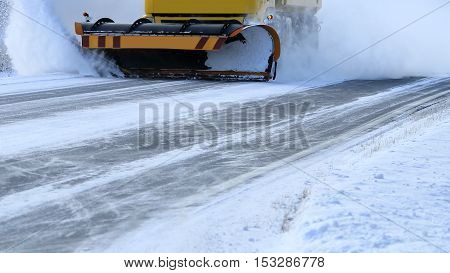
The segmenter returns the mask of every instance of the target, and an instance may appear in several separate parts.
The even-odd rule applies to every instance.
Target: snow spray
[[[450,35],[448,29],[450,25],[450,4],[444,6],[449,0],[361,0],[324,0],[322,10],[317,15],[321,24],[318,49],[303,47],[284,41],[282,59],[280,65],[280,79],[288,81],[297,80],[320,79],[375,79],[396,78],[420,76],[437,76],[450,73],[450,55],[447,51],[450,47]]]
[[[314,79],[335,79],[375,79],[441,75],[450,73],[450,55],[447,50],[450,46],[450,36],[447,28],[450,24],[450,4],[432,12],[436,8],[445,4],[449,0],[365,0],[323,0],[323,8],[317,15],[321,24],[318,49],[302,45],[291,41],[296,39],[283,40],[283,53],[280,63],[279,80],[296,81]],[[16,71],[20,74],[33,74],[47,72],[72,72],[84,74],[95,74],[101,60],[87,60],[74,43],[73,22],[82,20],[81,15],[84,10],[88,11],[94,19],[109,17],[116,21],[130,23],[144,14],[144,0],[119,1],[115,0],[9,0],[10,4],[16,9],[45,25],[45,27],[15,11],[11,12],[5,40],[9,56]]]
[[[4,42],[6,46],[8,55],[11,60],[13,69],[20,75],[31,75],[60,72],[67,73],[75,73],[85,75],[107,75],[111,73],[120,74],[112,64],[99,56],[91,54],[83,53],[79,47],[78,41],[72,31],[65,28],[59,16],[55,14],[52,1],[48,0],[8,0],[10,9],[8,24],[6,28]]]

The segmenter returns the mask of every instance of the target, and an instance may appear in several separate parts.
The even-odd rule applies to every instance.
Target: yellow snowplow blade
[[[280,39],[276,31],[268,25],[242,25],[237,22],[208,24],[204,23],[169,23],[163,24],[153,23],[144,18],[131,25],[117,24],[110,19],[104,18],[95,23],[75,23],[75,32],[81,36],[81,46],[85,49],[104,51],[108,57],[112,59],[128,74],[136,73],[140,75],[168,75],[175,74],[184,77],[191,74],[198,78],[200,74],[209,74],[214,78],[223,73],[223,78],[237,78],[230,75],[234,74],[244,76],[253,79],[260,78],[267,81],[276,75],[276,64],[280,57],[281,52]],[[238,43],[244,45],[252,41],[246,40],[246,33],[254,29],[259,29],[264,32],[271,44],[269,56],[261,56],[261,60],[253,60],[253,62],[260,61],[266,64],[264,68],[239,70],[232,67],[226,67],[216,70],[212,67],[207,65],[209,52],[218,52],[230,48],[229,44]],[[228,55],[224,58],[228,59],[241,53],[237,51]],[[251,73],[256,77],[248,77]],[[247,50],[244,46],[241,51]]]
[[[84,48],[97,49],[167,49],[190,50],[207,50],[205,51],[219,50],[227,38],[228,37],[212,37],[190,36],[114,36],[109,36],[87,35],[82,37],[82,45]]]

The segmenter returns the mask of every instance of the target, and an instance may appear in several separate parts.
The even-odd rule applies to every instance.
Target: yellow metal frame
[[[254,27],[260,27],[266,30],[272,37],[273,47],[274,61],[278,61],[281,54],[281,49],[280,38],[275,29],[267,25],[259,25],[243,26],[228,35],[214,36],[190,35],[144,35],[140,36],[132,35],[112,35],[90,34],[85,34],[81,23],[75,23],[75,30],[76,34],[82,36],[82,47],[90,49],[163,49],[186,50],[190,50],[211,51],[220,50],[228,38],[232,38],[235,37],[247,29]]]
[[[207,15],[216,14],[233,15],[240,14],[244,15],[251,14],[255,14],[260,10],[261,0],[226,0],[222,1],[212,0],[146,0],[146,14],[151,17],[155,14],[174,14],[181,15],[185,14],[194,15]],[[193,18],[188,16],[186,17]]]
[[[95,49],[164,49],[187,50],[216,51],[220,49],[227,37],[217,36],[210,36],[206,37],[202,36],[155,36],[112,36],[90,35],[84,35],[82,38],[82,45],[84,48]]]
[[[246,16],[232,16],[222,17],[194,16],[185,16],[187,17],[179,16],[175,17],[167,16],[152,16],[152,17],[156,23],[160,23],[174,21],[187,21],[192,19],[196,20],[205,21],[227,21],[234,20],[238,21],[242,23],[244,21],[245,17]]]

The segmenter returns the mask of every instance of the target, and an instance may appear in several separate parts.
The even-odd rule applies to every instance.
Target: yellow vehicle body
[[[205,21],[213,21],[236,20],[244,24],[244,19],[249,18],[256,20],[263,21],[269,12],[280,11],[300,12],[303,10],[308,9],[316,11],[322,7],[322,0],[227,0],[223,1],[213,0],[145,0],[146,16],[154,19],[155,22],[159,23],[163,22],[182,21],[193,19]]]
[[[156,22],[160,22],[178,20],[187,20],[192,19],[212,21],[220,21],[233,19],[242,22],[248,14],[256,14],[259,10],[261,6],[261,0],[228,0],[224,1],[208,0],[146,0],[146,12],[147,16],[154,18]]]

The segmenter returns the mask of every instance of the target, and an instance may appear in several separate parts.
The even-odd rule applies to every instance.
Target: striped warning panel
[[[165,49],[188,50],[192,50],[213,51],[221,49],[227,39],[227,36],[188,36],[184,35],[176,36],[113,36],[88,35],[82,35],[82,47],[93,49]]]

